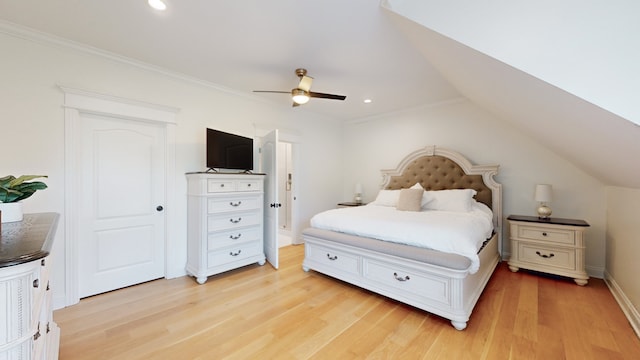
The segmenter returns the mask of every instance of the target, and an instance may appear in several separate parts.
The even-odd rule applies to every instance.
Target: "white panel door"
[[[78,191],[80,191],[78,248],[79,294],[81,298],[163,277],[165,273],[165,220],[163,211],[165,183],[164,127],[148,123],[84,114],[82,124],[82,151],[80,169],[82,173]]]
[[[266,174],[265,179],[265,190],[264,194],[265,204],[264,249],[267,260],[274,268],[278,269],[278,215],[279,213],[278,192],[278,131],[277,129],[269,133],[261,139],[262,171]]]

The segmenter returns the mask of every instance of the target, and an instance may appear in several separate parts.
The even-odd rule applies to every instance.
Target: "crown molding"
[[[189,83],[201,86],[237,96],[250,99],[254,101],[257,99],[264,102],[267,102],[260,97],[235,90],[227,87],[174,71],[148,63],[123,56],[115,53],[40,31],[4,20],[0,19],[0,33],[44,45],[57,47],[62,49],[75,51],[127,65]]]

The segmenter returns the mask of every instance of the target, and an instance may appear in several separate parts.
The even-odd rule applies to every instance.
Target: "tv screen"
[[[207,168],[212,169],[224,169],[253,170],[253,139],[220,131],[212,129],[207,129],[206,148],[206,156]]]

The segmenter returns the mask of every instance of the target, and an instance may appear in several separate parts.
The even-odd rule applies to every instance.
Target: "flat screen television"
[[[253,170],[253,139],[208,128],[206,138],[206,166],[210,169],[227,169],[248,171]]]

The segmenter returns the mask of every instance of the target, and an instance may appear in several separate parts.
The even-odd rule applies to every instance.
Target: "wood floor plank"
[[[280,249],[280,269],[276,270],[269,266],[252,265],[210,277],[204,285],[198,285],[193,278],[162,279],[84,299],[77,305],[54,312],[54,317],[61,329],[60,360],[89,359],[440,359],[640,359],[640,342],[603,281],[591,278],[587,287],[576,286],[572,280],[525,271],[512,273],[504,263],[499,265],[478,302],[465,331],[458,331],[445,319],[312,271],[307,273],[302,270],[303,246],[291,246]]]

